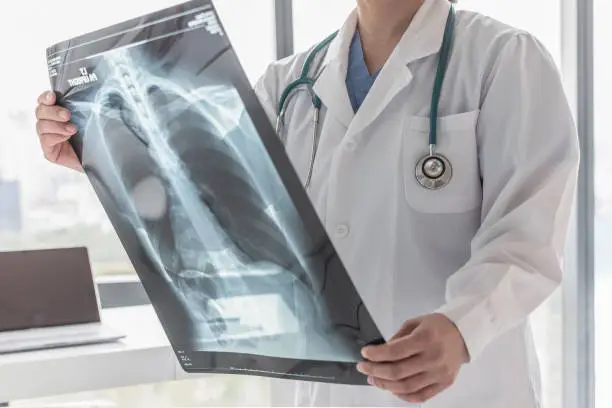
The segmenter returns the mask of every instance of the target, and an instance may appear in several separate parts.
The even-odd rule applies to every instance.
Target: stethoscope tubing
[[[452,167],[450,161],[445,157],[436,153],[438,137],[439,104],[453,44],[456,11],[454,4],[451,4],[445,27],[442,45],[433,88],[430,115],[429,144],[428,153],[417,162],[416,175],[418,182],[425,188],[435,190],[445,187],[449,183],[452,176]],[[308,55],[304,63],[299,77],[285,88],[279,100],[277,111],[276,131],[281,140],[286,144],[286,138],[283,134],[286,112],[292,98],[303,88],[309,93],[313,107],[313,125],[312,150],[309,171],[305,185],[307,190],[310,185],[318,147],[320,134],[319,130],[322,102],[313,89],[318,76],[314,77],[308,77],[315,59],[320,52],[327,48],[333,39],[337,36],[338,32],[335,32],[315,47]],[[433,170],[443,168],[443,173],[439,175]],[[321,71],[318,68],[315,72]]]

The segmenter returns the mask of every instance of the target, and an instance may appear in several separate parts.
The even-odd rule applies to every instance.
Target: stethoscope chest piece
[[[436,153],[431,153],[422,157],[417,163],[415,173],[418,183],[424,188],[430,190],[438,190],[447,186],[451,182],[453,170],[450,161],[443,155]]]

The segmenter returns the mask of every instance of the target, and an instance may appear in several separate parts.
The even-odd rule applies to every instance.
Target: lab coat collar
[[[411,23],[380,73],[356,117],[352,109],[346,86],[346,77],[350,45],[357,25],[357,11],[353,10],[339,31],[337,36],[330,44],[324,58],[319,76],[314,87],[315,93],[319,96],[330,113],[340,120],[347,127],[351,126],[359,130],[371,123],[397,94],[409,84],[413,77],[408,64],[439,52],[443,39],[445,27],[450,7],[449,0],[425,0],[414,17]],[[354,117],[357,123],[351,123]]]
[[[330,44],[324,58],[319,76],[316,81],[313,89],[317,96],[322,100],[323,104],[327,109],[327,116],[332,115],[338,119],[347,129],[355,115],[350,101],[346,84],[346,79],[350,46],[357,26],[357,13],[354,9],[346,21],[340,29],[337,35]]]
[[[402,37],[396,49],[397,56],[407,64],[438,53],[442,45],[447,20],[451,5],[448,0],[425,0],[423,4],[414,17],[410,25]]]

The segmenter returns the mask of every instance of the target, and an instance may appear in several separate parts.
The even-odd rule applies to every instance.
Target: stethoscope
[[[429,152],[418,160],[415,169],[415,175],[418,182],[423,188],[430,190],[438,190],[448,185],[452,179],[453,169],[451,163],[447,157],[436,152],[438,129],[438,114],[440,98],[450,56],[455,24],[455,9],[452,3],[446,23],[432,95],[429,136]],[[320,113],[323,101],[315,94],[313,88],[318,77],[309,77],[316,56],[326,48],[336,36],[337,32],[325,39],[312,50],[304,62],[300,76],[286,87],[281,95],[277,110],[276,132],[284,144],[287,138],[283,136],[285,116],[291,98],[296,95],[298,90],[305,89],[309,92],[314,109],[313,118],[313,142],[308,175],[305,185],[306,190],[310,187],[320,136]],[[319,72],[320,65],[314,72]]]

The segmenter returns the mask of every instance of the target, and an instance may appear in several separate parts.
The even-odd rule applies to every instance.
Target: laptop
[[[64,347],[111,342],[124,338],[122,334],[102,324],[96,287],[93,278],[87,248],[63,248],[58,249],[5,252],[0,252],[0,354],[49,349]]]

